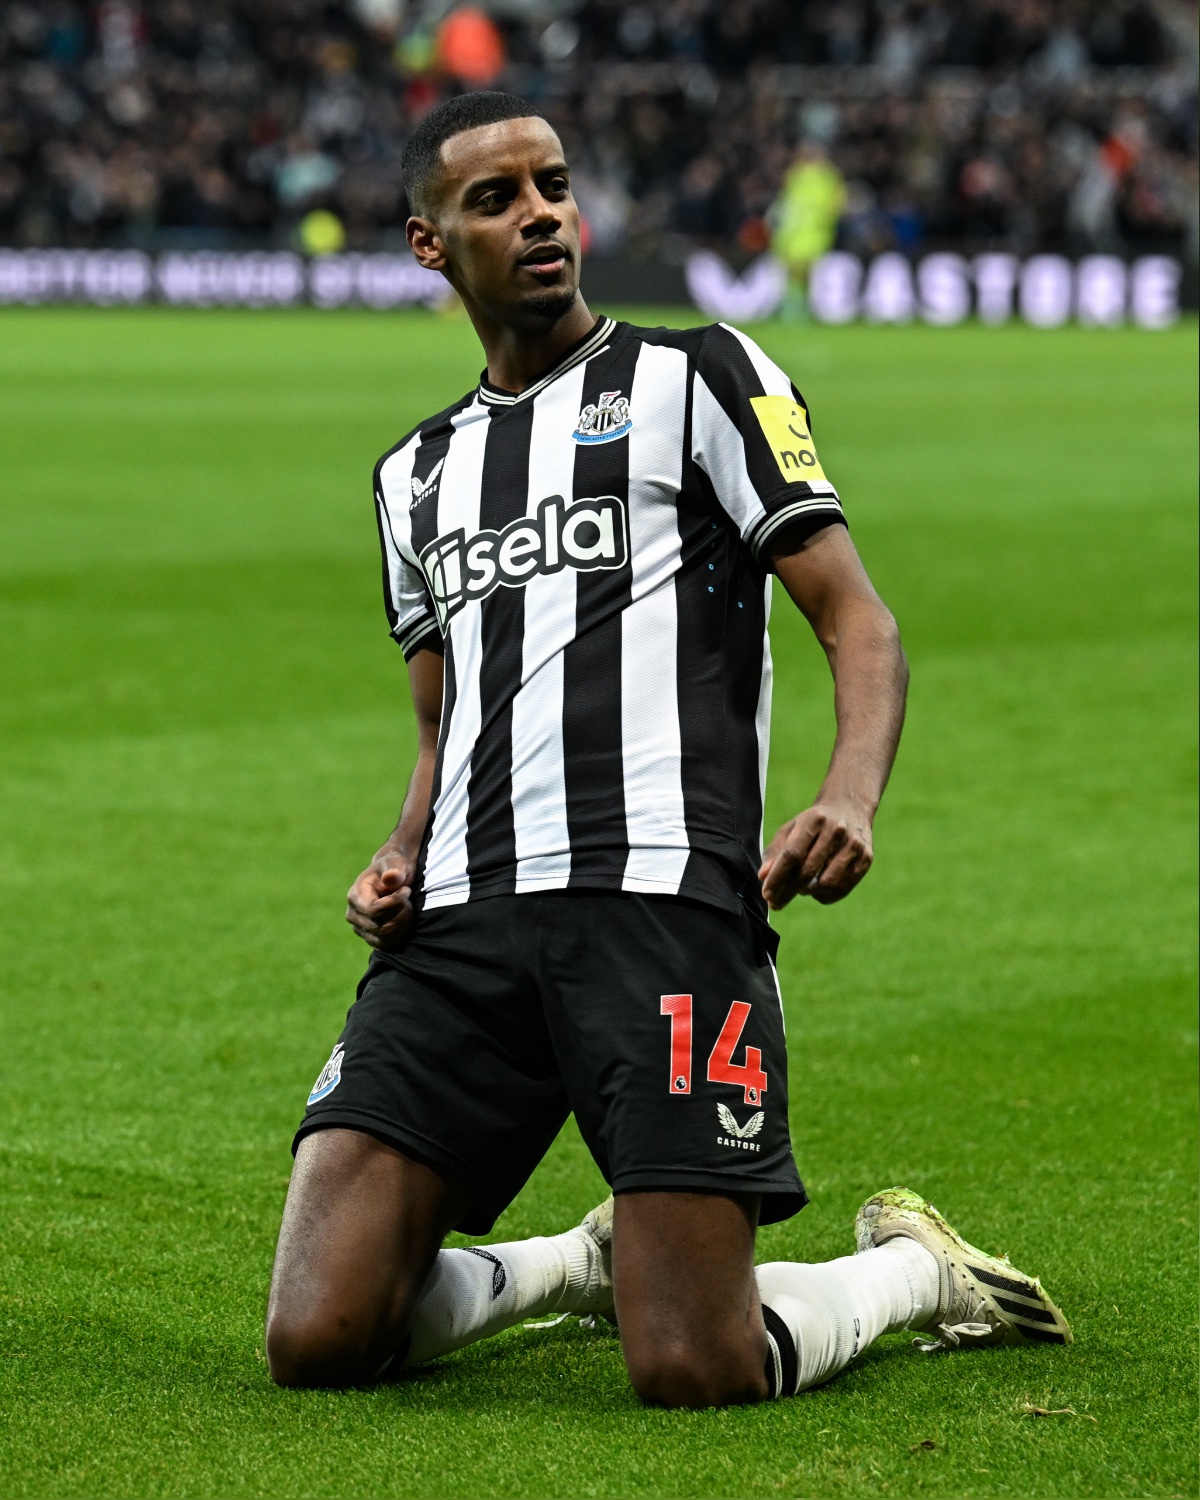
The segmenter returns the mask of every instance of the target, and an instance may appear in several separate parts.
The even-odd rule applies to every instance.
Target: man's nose
[[[523,210],[521,226],[522,233],[528,236],[544,233],[553,233],[561,224],[562,220],[556,205],[546,200],[538,190],[533,189],[522,206]]]

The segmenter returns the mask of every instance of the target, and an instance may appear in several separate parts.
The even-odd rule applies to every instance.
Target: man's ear
[[[418,216],[408,218],[406,226],[406,236],[411,249],[418,262],[427,269],[444,271],[448,263],[444,246],[437,228],[432,220]]]

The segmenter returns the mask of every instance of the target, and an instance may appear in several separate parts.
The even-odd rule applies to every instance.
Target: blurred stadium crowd
[[[474,87],[508,87],[536,100],[564,137],[595,253],[674,259],[700,244],[742,261],[765,249],[778,228],[792,164],[813,166],[839,246],[868,256],[887,249],[1167,253],[1196,260],[1196,11],[1186,0],[495,0],[478,8],[430,0],[10,0],[0,10],[0,243],[19,246],[402,248],[406,210],[398,160],[412,124],[446,93]]]

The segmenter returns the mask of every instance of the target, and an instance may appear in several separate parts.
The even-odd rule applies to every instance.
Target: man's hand
[[[345,918],[358,935],[373,949],[394,950],[403,947],[411,933],[414,915],[411,899],[416,870],[415,851],[419,849],[428,818],[443,695],[443,658],[432,650],[421,649],[409,661],[409,674],[418,732],[418,756],[399,821],[395,829],[348,892]]]
[[[867,873],[873,861],[872,825],[865,811],[849,800],[823,800],[781,827],[766,851],[758,873],[764,898],[772,911],[781,909],[797,895],[811,896],[822,904],[833,904],[848,895]]]
[[[407,942],[414,915],[411,898],[415,868],[412,860],[398,853],[381,851],[367,869],[357,878],[347,894],[346,920],[360,937],[373,949],[396,950]]]
[[[825,650],[834,676],[837,735],[830,766],[814,806],[782,826],[766,851],[758,873],[767,906],[778,911],[797,895],[807,895],[826,905],[845,898],[869,871],[873,858],[872,823],[893,762],[903,722],[908,672],[895,621],[872,587],[845,528],[833,524],[812,536],[799,551],[776,556],[774,569],[791,598],[804,613]]]

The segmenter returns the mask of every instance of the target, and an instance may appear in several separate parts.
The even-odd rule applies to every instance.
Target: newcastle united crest
[[[595,444],[613,441],[626,435],[632,429],[629,400],[618,391],[601,393],[596,403],[586,405],[580,412],[576,427],[572,434],[575,441],[582,444]]]

